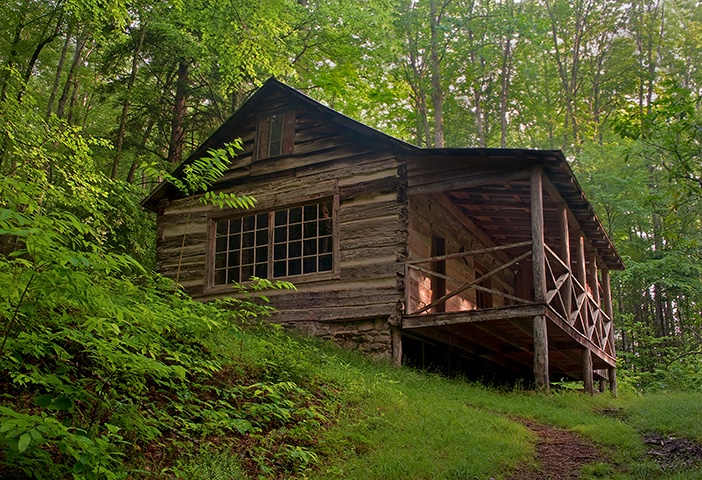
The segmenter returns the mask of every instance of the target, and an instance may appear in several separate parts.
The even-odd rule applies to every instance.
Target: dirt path
[[[508,480],[546,480],[577,479],[583,466],[591,463],[600,462],[606,463],[607,459],[592,444],[575,433],[546,425],[537,424],[527,420],[518,420],[539,436],[536,445],[536,460],[539,466],[535,468],[527,467],[519,468]]]

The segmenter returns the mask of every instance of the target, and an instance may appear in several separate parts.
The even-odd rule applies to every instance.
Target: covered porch
[[[582,380],[586,391],[593,393],[596,381],[616,393],[616,368],[609,271],[624,266],[560,152],[549,152],[553,158],[540,152],[541,157],[528,160],[507,157],[485,162],[484,170],[445,176],[450,179],[427,183],[430,173],[417,167],[415,176],[410,169],[408,192],[411,218],[414,204],[428,204],[426,216],[446,216],[431,229],[441,231],[441,223],[455,222],[470,233],[470,241],[463,239],[460,248],[446,248],[454,234],[445,229],[443,235],[421,231],[421,227],[410,229],[409,255],[405,265],[405,292],[401,329],[407,337],[437,342],[519,374],[532,374],[537,389],[549,390],[550,381],[565,378]],[[449,171],[456,160],[449,158],[444,165]]]

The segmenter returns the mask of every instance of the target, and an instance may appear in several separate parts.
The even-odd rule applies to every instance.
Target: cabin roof
[[[226,142],[233,140],[232,134],[238,124],[251,114],[255,113],[265,99],[274,94],[286,95],[327,116],[342,127],[353,131],[369,139],[408,155],[429,159],[433,162],[465,161],[467,166],[473,167],[477,163],[484,164],[489,163],[491,167],[512,166],[517,162],[525,166],[535,163],[541,165],[547,177],[578,221],[585,235],[610,269],[623,269],[624,264],[590,203],[586,197],[562,151],[558,150],[547,150],[500,148],[423,148],[400,140],[351,118],[324,105],[301,92],[275,79],[271,78],[247,99],[241,107],[228,119],[183,162],[172,173],[177,177],[189,163],[206,154],[208,150],[221,147]],[[165,180],[158,185],[142,203],[145,208],[156,211],[159,201],[177,193],[175,187]]]

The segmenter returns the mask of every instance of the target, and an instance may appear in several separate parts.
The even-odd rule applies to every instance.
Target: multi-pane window
[[[268,277],[267,271],[269,252],[269,243],[268,234],[269,217],[267,213],[216,221],[216,233],[214,263],[214,285],[222,285],[247,280],[253,276],[264,278]]]
[[[333,201],[327,200],[322,202],[286,208],[274,211],[215,221],[215,237],[213,273],[213,286],[247,281],[253,276],[261,278],[277,278],[333,271]]]

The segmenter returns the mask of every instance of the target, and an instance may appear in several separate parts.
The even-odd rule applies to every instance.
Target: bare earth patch
[[[607,459],[594,445],[574,432],[545,425],[537,424],[528,420],[520,419],[519,421],[533,431],[538,437],[536,445],[536,455],[537,467],[525,467],[518,469],[508,480],[539,480],[574,479],[579,477],[583,466],[593,463],[607,463]]]
[[[702,446],[690,440],[650,433],[643,436],[643,440],[648,448],[648,457],[653,459],[664,470],[672,470],[678,468],[692,468],[698,466],[702,461]]]

